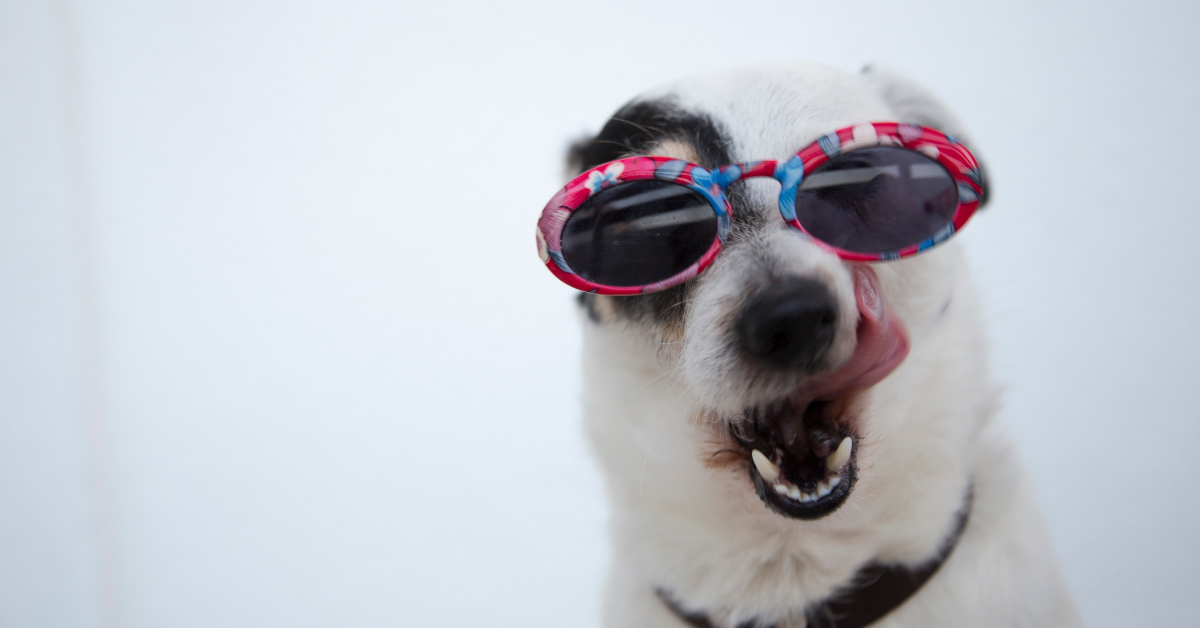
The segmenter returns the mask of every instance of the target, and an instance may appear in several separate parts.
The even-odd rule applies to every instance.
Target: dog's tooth
[[[785,485],[780,483],[776,483],[772,485],[772,486],[776,493],[783,495],[787,495],[789,492],[789,488]]]
[[[768,482],[773,482],[779,478],[780,474],[780,469],[760,451],[756,449],[752,451],[751,457],[759,473],[764,480]]]
[[[853,443],[851,437],[847,436],[840,443],[836,451],[827,458],[827,469],[835,471],[840,469],[849,461],[853,448]]]
[[[795,486],[791,486],[788,491],[788,497],[792,499],[797,501],[801,500],[802,494],[799,488]]]

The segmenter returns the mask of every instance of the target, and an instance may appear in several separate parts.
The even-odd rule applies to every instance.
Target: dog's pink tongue
[[[904,360],[909,350],[909,339],[902,322],[888,311],[874,271],[866,265],[856,264],[853,269],[857,304],[860,316],[857,331],[857,343],[854,353],[846,364],[834,371],[814,376],[806,387],[812,399],[830,399],[842,396],[851,391],[864,389],[874,385],[893,371]]]

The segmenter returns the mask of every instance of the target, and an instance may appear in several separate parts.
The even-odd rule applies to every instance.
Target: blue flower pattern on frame
[[[606,168],[602,174],[597,171],[591,172],[585,185],[589,189],[590,194],[594,194],[605,188],[617,183],[624,169],[624,165],[618,162],[612,164]]]
[[[792,221],[796,220],[795,201],[798,188],[804,176],[804,164],[800,156],[796,155],[788,160],[777,165],[775,175],[781,184],[780,203],[780,210],[785,220]]]
[[[675,181],[682,173],[688,164],[688,162],[681,160],[672,160],[658,166],[655,171],[655,177],[660,180],[669,181]]]
[[[696,186],[706,189],[710,189],[714,182],[712,173],[706,169],[699,166],[696,166],[691,172],[691,176],[693,181]]]
[[[709,199],[717,213],[719,219],[718,228],[723,242],[730,228],[728,212],[724,206],[724,188],[741,177],[741,170],[736,164],[717,171],[710,171],[699,166],[694,167],[690,175],[695,186],[701,189]]]
[[[565,259],[560,251],[554,251],[552,250],[548,252],[554,263],[563,271],[571,274],[575,274],[566,263]]]
[[[971,203],[980,201],[979,197],[973,189],[965,183],[958,181],[957,186],[958,195],[960,203]]]
[[[839,153],[841,148],[841,141],[837,133],[836,132],[825,135],[818,139],[818,143],[823,152],[829,157],[833,157]]]
[[[726,242],[729,233],[731,229],[731,218],[729,212],[725,211],[721,211],[718,215],[718,237],[722,243]]]
[[[731,165],[712,173],[713,181],[716,184],[723,190],[741,177],[741,168],[737,165]]]

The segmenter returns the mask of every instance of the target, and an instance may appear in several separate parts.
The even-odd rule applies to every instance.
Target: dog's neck
[[[964,502],[957,515],[957,522],[936,556],[931,560],[915,568],[898,565],[867,564],[836,594],[805,609],[806,628],[863,628],[872,624],[900,606],[917,592],[938,570],[950,555],[964,532],[969,519],[973,502],[973,488],[969,487]],[[660,588],[655,591],[665,605],[681,620],[694,628],[720,628],[705,611],[687,610],[667,589]],[[754,619],[741,622],[736,628],[756,628],[764,625]],[[785,628],[781,623],[769,628]]]

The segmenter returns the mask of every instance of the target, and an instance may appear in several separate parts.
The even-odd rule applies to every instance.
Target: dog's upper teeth
[[[829,470],[837,471],[843,467],[850,459],[853,447],[853,443],[851,438],[847,436],[840,443],[836,451],[831,454],[827,459],[827,466]]]
[[[779,478],[780,473],[780,469],[759,450],[756,449],[752,451],[751,457],[761,477],[767,482],[773,482]]]

